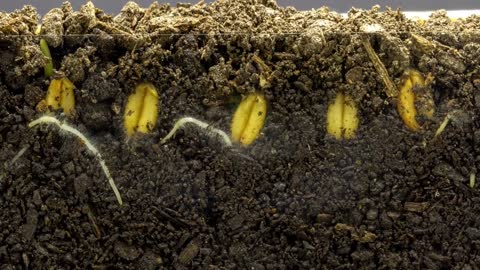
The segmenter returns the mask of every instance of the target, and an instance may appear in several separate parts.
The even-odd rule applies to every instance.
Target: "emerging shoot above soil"
[[[48,45],[47,41],[45,39],[41,39],[40,42],[40,49],[43,54],[48,60],[47,64],[44,67],[44,74],[46,77],[50,77],[53,73],[53,64],[51,54]]]
[[[81,132],[65,123],[61,123],[59,120],[54,117],[48,116],[43,116],[29,123],[29,128],[32,128],[40,124],[52,124],[58,126],[62,130],[72,134],[80,139],[85,145],[90,152],[92,152],[100,164],[101,167],[108,180],[109,183],[116,197],[119,204],[122,205],[123,203],[121,196],[110,173],[108,168],[105,163],[105,162],[100,153],[97,149]]]

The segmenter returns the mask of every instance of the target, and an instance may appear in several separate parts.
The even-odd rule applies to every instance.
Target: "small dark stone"
[[[354,251],[351,255],[352,259],[355,261],[367,261],[371,259],[374,255],[374,253],[370,251]]]
[[[24,238],[28,240],[32,239],[35,233],[38,221],[38,212],[34,209],[32,208],[27,211],[26,216],[26,224],[24,224],[21,228],[21,232]]]
[[[468,238],[472,240],[476,240],[480,239],[480,230],[476,228],[470,227],[466,229],[465,232]]]
[[[137,258],[141,255],[141,251],[135,247],[120,241],[116,241],[114,246],[114,250],[117,255],[122,258],[129,261],[135,260]]]
[[[158,269],[163,263],[163,260],[161,256],[150,251],[147,251],[139,260],[137,265],[137,269],[141,269],[150,270]]]
[[[367,211],[366,216],[368,220],[373,220],[377,219],[378,215],[378,210],[376,209],[371,209]]]
[[[183,249],[178,258],[178,262],[183,265],[188,265],[198,254],[200,250],[200,248],[196,242],[197,241],[193,240]]]
[[[243,221],[244,223],[244,218],[242,216],[238,215],[236,215],[228,220],[227,222],[229,226],[232,230],[236,230],[240,228],[241,228]]]
[[[329,223],[333,220],[333,216],[329,214],[321,213],[316,216],[316,222],[319,223]]]
[[[75,178],[74,181],[74,188],[75,192],[78,197],[82,197],[84,195],[90,184],[91,180],[86,174],[81,174],[81,175]]]

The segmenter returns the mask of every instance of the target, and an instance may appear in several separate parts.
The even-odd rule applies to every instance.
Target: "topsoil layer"
[[[480,192],[475,177],[480,169],[480,16],[453,21],[440,11],[424,22],[406,19],[400,11],[351,10],[346,18],[325,8],[301,12],[291,8],[279,8],[273,0],[218,1],[212,4],[183,5],[175,6],[154,4],[145,10],[130,2],[115,18],[89,4],[74,12],[68,2],[40,18],[32,6],[0,16],[0,269],[374,269],[480,269]],[[79,140],[53,126],[28,127],[28,123],[44,113],[38,105],[45,96],[50,80],[42,74],[45,61],[38,44],[42,36],[50,46],[57,77],[66,76],[75,84],[76,111],[71,119],[56,111],[56,116],[81,130],[99,148],[122,195],[125,204],[120,208],[96,159]],[[158,142],[181,116],[192,116],[228,132],[232,115],[242,95],[256,91],[266,93],[268,112],[262,135],[250,146],[224,147],[220,141],[191,125],[181,130],[165,145]],[[385,84],[362,44],[368,40],[396,85],[400,84],[405,71],[412,68],[434,77],[429,89],[435,100],[435,116],[422,122],[421,132],[409,132],[396,111],[396,97],[387,95]],[[159,117],[152,133],[126,139],[122,119],[127,97],[139,82],[151,82],[160,94]],[[326,107],[340,90],[352,96],[359,107],[360,126],[355,139],[338,141],[325,132]],[[434,139],[435,132],[448,114],[450,119],[444,131]],[[41,35],[34,35],[39,21],[43,23]]]

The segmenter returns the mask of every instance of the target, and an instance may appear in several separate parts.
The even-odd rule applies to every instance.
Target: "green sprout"
[[[47,41],[44,39],[40,39],[40,49],[44,56],[48,58],[48,62],[47,63],[44,67],[44,73],[46,77],[51,77],[49,76],[53,75],[53,63],[50,51],[48,45]]]

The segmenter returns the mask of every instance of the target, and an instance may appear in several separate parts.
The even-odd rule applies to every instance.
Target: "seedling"
[[[264,123],[267,107],[265,99],[262,94],[255,93],[249,95],[242,100],[235,113],[232,120],[231,129],[232,134],[231,137],[233,141],[238,142],[245,146],[251,144],[259,135]],[[173,136],[174,136],[178,129],[182,128],[185,124],[190,123],[194,124],[203,129],[206,130],[209,136],[220,136],[225,145],[232,146],[232,141],[228,135],[223,131],[216,128],[207,123],[201,121],[192,117],[185,117],[178,120],[170,132],[161,140],[161,144],[163,144]]]
[[[471,174],[470,172],[469,183],[470,188],[474,188],[475,186],[475,180],[476,176],[475,173],[472,172]]]
[[[188,123],[190,123],[194,124],[202,129],[206,131],[207,135],[212,136],[218,136],[222,139],[223,143],[229,147],[233,145],[228,135],[223,131],[216,128],[215,128],[209,124],[201,121],[192,117],[183,117],[177,121],[171,131],[160,141],[162,145],[163,144],[167,142],[170,138],[174,136],[177,131]]]
[[[85,145],[89,151],[93,153],[100,165],[116,197],[119,204],[122,205],[123,203],[121,196],[117,188],[108,168],[105,162],[100,153],[97,149],[80,131],[69,125],[65,123],[60,122],[59,120],[54,117],[50,116],[43,116],[29,123],[29,128],[32,128],[40,124],[44,124],[55,125],[59,127],[61,131],[62,130],[75,136],[81,140]]]
[[[354,137],[359,124],[359,120],[357,114],[358,109],[352,97],[341,92],[337,94],[337,95],[333,103],[329,105],[327,112],[327,132],[338,140],[345,139],[350,139]]]
[[[233,117],[231,125],[231,135],[234,142],[238,142],[245,146],[249,145],[254,142],[259,135],[262,128],[264,124],[265,119],[267,110],[267,104],[265,98],[262,94],[255,93],[249,95],[241,101]]]
[[[44,39],[40,39],[40,49],[44,56],[48,58],[48,62],[47,63],[44,67],[44,74],[46,77],[50,77],[53,73],[53,63],[52,58],[48,45],[47,41]]]
[[[47,106],[55,110],[62,108],[64,113],[68,116],[71,116],[73,113],[75,105],[74,86],[72,82],[68,78],[64,77],[60,79],[53,79],[50,84],[48,90],[46,101]]]
[[[124,118],[124,125],[127,136],[133,136],[135,132],[148,133],[154,128],[158,114],[158,94],[154,86],[148,83],[142,83],[136,87],[135,92],[129,96],[125,109]]]

